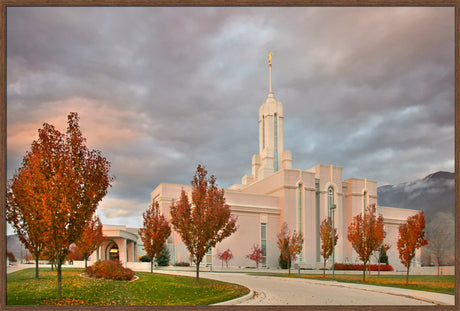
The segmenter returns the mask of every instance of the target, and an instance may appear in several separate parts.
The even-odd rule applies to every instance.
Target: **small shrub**
[[[93,265],[86,268],[85,271],[87,275],[92,277],[104,279],[118,280],[122,280],[124,281],[133,279],[135,273],[131,269],[125,268],[122,265],[120,261],[116,260],[107,260],[103,261],[98,261]]]
[[[363,269],[363,264],[351,264],[335,263],[334,268],[336,270],[357,270],[362,271]],[[376,264],[370,264],[366,265],[366,270],[369,271],[378,271],[379,269],[378,265]],[[380,265],[380,271],[394,271],[393,267],[391,265],[383,264],[385,265]]]
[[[288,269],[288,262],[281,257],[281,256],[280,254],[279,261],[279,265],[281,269]]]
[[[141,262],[150,262],[150,258],[146,255],[141,256],[139,259]]]
[[[187,262],[179,262],[175,263],[175,266],[189,267],[191,265]]]

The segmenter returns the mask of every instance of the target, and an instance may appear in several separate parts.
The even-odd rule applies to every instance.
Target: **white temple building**
[[[322,266],[323,260],[320,254],[319,226],[322,221],[332,213],[331,207],[335,205],[334,221],[339,237],[335,252],[335,263],[361,263],[347,238],[347,228],[356,214],[363,213],[366,206],[376,203],[378,213],[384,217],[386,235],[385,242],[391,245],[388,255],[390,264],[397,270],[405,270],[399,259],[396,243],[398,236],[398,226],[419,211],[413,210],[378,206],[377,182],[363,178],[342,179],[342,167],[320,164],[308,169],[296,169],[292,167],[292,153],[288,150],[284,150],[283,137],[284,116],[282,103],[275,98],[271,84],[271,53],[269,59],[269,91],[266,99],[259,108],[258,126],[259,130],[259,153],[252,156],[252,173],[243,177],[240,184],[236,184],[225,190],[226,203],[230,205],[233,214],[238,217],[238,230],[211,250],[204,260],[203,264],[220,266],[220,260],[215,256],[218,251],[231,250],[234,256],[228,265],[240,267],[248,267],[255,266],[254,262],[245,257],[251,252],[252,245],[259,245],[264,250],[265,258],[263,265],[268,268],[278,268],[279,250],[277,246],[277,236],[283,223],[287,223],[290,230],[300,231],[304,237],[303,250],[296,263],[302,267],[315,269]],[[163,213],[168,219],[171,204],[180,197],[181,190],[190,191],[191,185],[161,183],[151,194],[152,200],[157,200]],[[174,231],[167,242],[171,257],[171,264],[178,262],[189,262],[189,254],[178,233]],[[420,252],[417,252],[415,265],[420,265]]]

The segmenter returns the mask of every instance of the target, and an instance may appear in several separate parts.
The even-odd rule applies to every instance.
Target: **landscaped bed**
[[[31,268],[7,274],[7,305],[34,305],[45,304],[54,305],[207,305],[236,298],[246,294],[250,291],[245,287],[213,280],[201,279],[199,284],[196,283],[195,278],[143,272],[135,272],[139,279],[134,282],[124,281],[100,280],[82,277],[83,269],[64,269],[62,273],[62,300],[56,300],[56,271],[52,271],[48,268],[40,268],[40,279],[34,280],[35,268]]]

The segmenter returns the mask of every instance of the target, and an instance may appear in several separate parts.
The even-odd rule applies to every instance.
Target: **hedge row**
[[[336,270],[358,270],[362,271],[363,269],[363,264],[351,264],[335,263],[334,268]],[[394,271],[393,267],[390,265],[385,264],[381,264],[380,267],[380,271]],[[378,271],[379,269],[378,265],[376,264],[370,264],[366,265],[366,270],[369,271]]]
[[[94,265],[90,266],[85,269],[86,274],[92,277],[104,279],[121,280],[131,280],[134,276],[134,272],[130,269],[123,267],[120,261],[116,260],[108,260],[104,261],[97,261]]]

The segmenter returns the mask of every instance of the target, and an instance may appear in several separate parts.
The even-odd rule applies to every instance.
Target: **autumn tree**
[[[85,262],[85,269],[87,266],[87,261],[90,255],[95,252],[105,239],[103,235],[102,228],[102,224],[98,216],[94,215],[88,222],[85,226],[84,230],[81,236],[75,243],[79,250],[82,254],[84,258]]]
[[[403,265],[407,268],[406,281],[406,286],[408,283],[410,266],[412,261],[415,256],[415,251],[428,243],[428,242],[425,238],[425,220],[424,216],[423,211],[407,218],[407,221],[399,226],[399,234],[397,243],[397,247],[399,252],[399,257]]]
[[[62,264],[69,252],[70,245],[79,239],[87,223],[94,214],[98,204],[106,194],[112,179],[109,175],[110,164],[100,151],[88,149],[85,144],[86,139],[82,135],[78,124],[79,118],[77,113],[70,113],[68,117],[68,126],[66,134],[62,134],[52,125],[45,123],[39,131],[39,138],[31,144],[31,149],[23,159],[23,165],[13,179],[8,201],[8,208],[9,220],[15,228],[19,236],[27,236],[29,241],[34,241],[41,249],[46,249],[50,261],[57,263],[57,298],[61,299]],[[20,180],[21,187],[17,190],[14,186],[16,180]]]
[[[199,282],[199,266],[204,256],[211,247],[215,247],[216,244],[232,234],[237,230],[236,217],[232,216],[230,207],[226,202],[223,189],[219,189],[216,184],[216,180],[214,176],[207,177],[207,172],[204,167],[198,165],[196,172],[192,181],[191,202],[183,189],[179,199],[171,205],[171,221],[175,230],[179,233],[191,256],[193,261],[196,265],[196,281]]]
[[[334,248],[337,244],[338,236],[336,228],[332,229],[332,222],[331,217],[326,217],[323,221],[320,226],[320,231],[319,233],[321,241],[321,254],[324,260],[323,271],[323,277],[325,277],[326,264],[327,260],[332,254],[333,250],[332,243],[333,233],[334,235]]]
[[[166,219],[160,212],[159,202],[153,201],[150,207],[147,211],[143,213],[143,226],[138,232],[143,242],[147,257],[150,259],[151,267],[151,274],[153,271],[154,261],[158,259],[164,247],[164,245],[171,233],[171,230],[169,222]]]
[[[301,233],[296,233],[295,229],[292,233],[288,230],[287,222],[284,222],[281,229],[280,233],[278,235],[278,239],[277,244],[280,250],[281,258],[286,261],[287,261],[289,274],[290,274],[291,264],[297,257],[297,255],[301,253],[303,241],[303,237]]]
[[[259,247],[259,245],[253,245],[251,253],[245,256],[251,260],[255,261],[256,265],[256,269],[257,267],[258,269],[259,263],[262,263],[265,257],[265,255],[262,249],[262,248]]]
[[[40,178],[35,172],[40,165],[41,160],[37,150],[33,152],[28,151],[22,161],[22,166],[16,172],[13,177],[9,182],[7,192],[6,219],[12,226],[20,241],[29,252],[31,258],[35,259],[35,278],[39,279],[39,257],[44,253],[45,240],[49,232],[47,230],[47,224],[44,218],[43,203],[41,205],[39,191],[43,191]]]
[[[218,259],[222,261],[222,267],[223,269],[223,264],[225,260],[226,266],[228,269],[228,263],[232,258],[233,260],[233,255],[230,249],[228,249],[223,252],[221,252],[219,251],[216,256]]]
[[[383,218],[380,214],[377,218],[375,204],[374,204],[367,207],[363,215],[359,214],[354,217],[351,224],[348,226],[347,239],[351,242],[354,249],[363,263],[363,281],[365,281],[366,264],[368,263],[373,252],[377,250],[383,242],[385,235]]]
[[[69,248],[69,253],[66,259],[72,263],[74,262],[72,261],[83,260],[84,260],[84,256],[83,255],[75,244],[71,244],[71,245]]]

